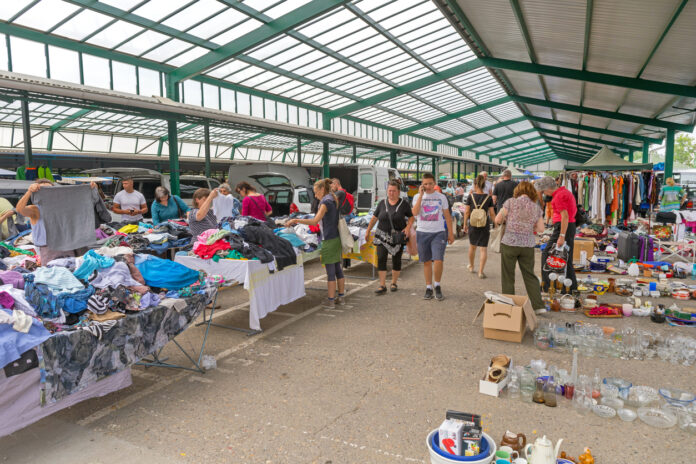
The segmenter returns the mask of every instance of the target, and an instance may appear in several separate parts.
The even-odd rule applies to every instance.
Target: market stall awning
[[[508,166],[504,168],[501,171],[508,170],[511,172],[512,178],[519,179],[528,178],[533,176],[531,175],[521,171],[513,166]]]
[[[574,166],[568,166],[566,170],[593,171],[623,171],[652,170],[652,163],[632,163],[618,156],[607,147],[605,146],[595,154],[595,155],[582,165]]]

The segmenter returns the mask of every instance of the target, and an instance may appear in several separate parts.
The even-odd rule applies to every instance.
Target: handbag
[[[345,220],[339,217],[338,222],[338,230],[342,248],[343,253],[350,253],[354,246],[354,240],[352,235]]]
[[[393,245],[404,245],[408,240],[408,239],[403,231],[397,231],[394,227],[391,214],[389,213],[387,200],[385,198],[385,210],[390,222],[391,230],[391,240]],[[394,211],[398,210],[403,200],[402,198],[397,205]]]
[[[505,223],[494,229],[490,233],[490,239],[488,248],[492,250],[492,251],[496,253],[500,253],[501,243],[502,238],[505,232]]]

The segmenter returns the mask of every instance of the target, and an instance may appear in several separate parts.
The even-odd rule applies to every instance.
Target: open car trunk
[[[272,208],[272,216],[284,216],[290,214],[290,207],[293,200],[294,188],[290,180],[285,175],[277,173],[266,172],[252,175],[250,177],[256,185],[261,186],[261,191]]]

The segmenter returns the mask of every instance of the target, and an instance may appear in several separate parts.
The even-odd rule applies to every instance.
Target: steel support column
[[[209,124],[206,122],[204,125],[204,137],[205,159],[205,177],[211,177],[211,166],[210,137],[210,133]]]
[[[177,122],[173,120],[167,120],[168,134],[169,163],[170,171],[170,189],[172,195],[180,195],[180,175],[179,162],[178,141]],[[166,94],[168,98],[176,102],[179,102],[179,84],[166,75],[165,85],[166,83]]]
[[[667,129],[666,145],[665,156],[665,164],[664,179],[666,179],[673,176],[674,148],[675,130],[673,129]]]
[[[302,146],[301,139],[299,136],[297,139],[297,161],[296,163],[298,167],[302,167]]]
[[[649,161],[649,144],[648,142],[644,142],[643,144],[642,159],[642,163],[648,163]]]
[[[322,173],[323,178],[329,178],[330,174],[330,167],[329,142],[322,142],[322,155],[321,159]],[[329,131],[331,130],[331,119],[332,118],[323,113],[322,118],[322,129]]]
[[[21,99],[21,109],[22,125],[24,141],[23,140],[24,148],[24,162],[25,166],[33,166],[33,157],[31,139],[30,117],[29,114],[28,99]]]
[[[416,155],[416,179],[417,181],[420,180],[420,156],[418,155]]]
[[[435,179],[437,183],[438,177],[438,161],[436,157],[433,157],[432,160],[432,173],[435,178]]]
[[[352,147],[352,155],[351,162],[354,164],[358,163],[357,162],[357,145],[354,144]]]
[[[461,162],[458,162],[457,165],[457,178],[458,184],[461,180]]]

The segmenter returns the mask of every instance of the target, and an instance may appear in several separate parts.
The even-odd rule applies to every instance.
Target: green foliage
[[[674,162],[691,166],[696,162],[696,140],[688,134],[682,133],[675,137],[674,158]]]

